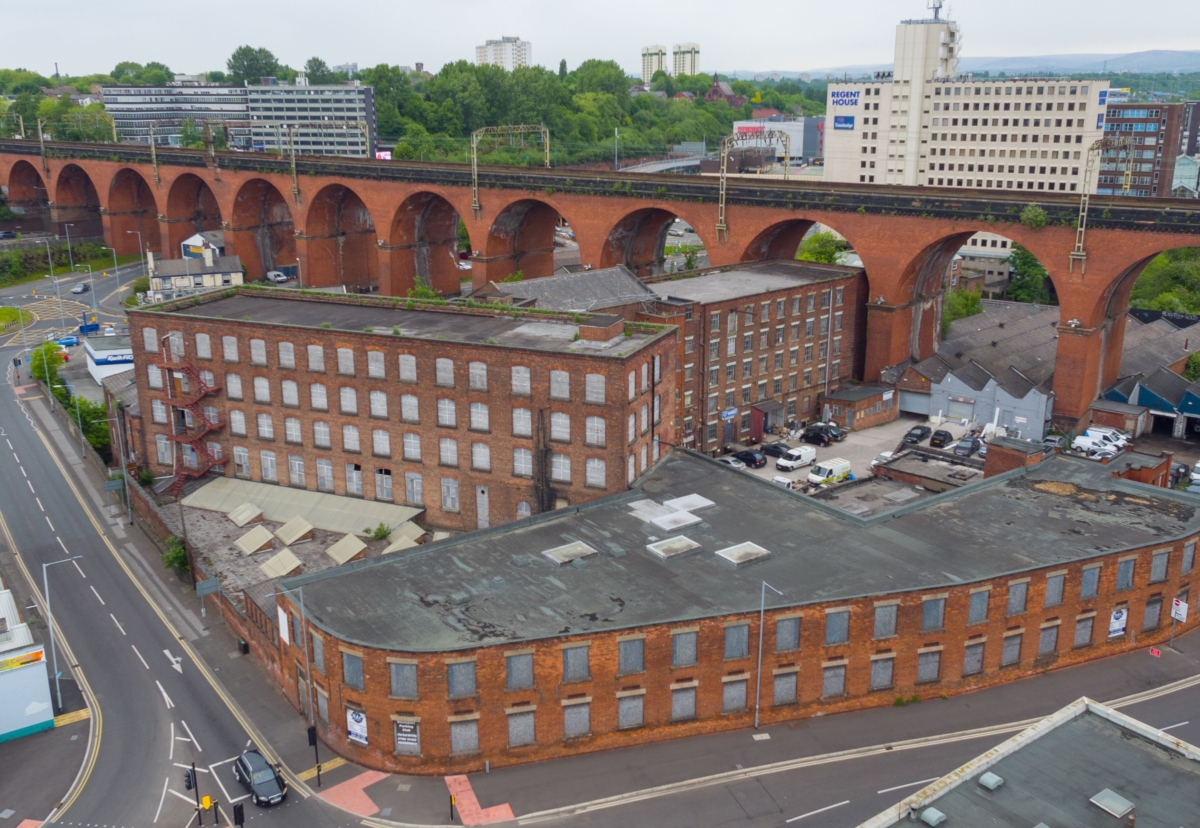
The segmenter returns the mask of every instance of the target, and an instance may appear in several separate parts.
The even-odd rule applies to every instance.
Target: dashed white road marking
[[[23,465],[19,465],[19,469],[20,469],[24,477],[28,478],[28,476],[24,469],[23,470]]]
[[[796,816],[785,821],[788,824],[805,818],[811,816],[831,810],[849,803],[849,799],[844,801]]]
[[[30,481],[29,482],[27,478],[27,483],[29,487],[31,492],[36,494],[36,493]]]
[[[87,578],[86,574],[82,570],[80,566],[78,565],[77,561],[73,560],[72,562],[75,567],[81,576],[85,579]]]
[[[99,595],[94,586],[90,586],[91,589],[95,595],[102,605],[106,605],[104,601]]]
[[[174,744],[175,740],[174,731],[174,722],[170,722],[171,732],[171,738],[169,748],[169,761],[173,761]]]
[[[70,555],[70,551],[66,547],[60,536],[56,536],[56,539],[60,544],[65,554]]]
[[[883,794],[906,788],[920,785],[924,785],[937,780],[942,777],[935,777],[933,778],[911,783],[896,786],[877,791],[877,794]]]
[[[136,646],[131,644],[133,650],[145,668],[145,669],[149,670],[150,669],[148,665],[145,660],[137,649]]]
[[[44,515],[45,518],[52,532],[57,530],[55,528],[48,515]]]
[[[1166,727],[1160,728],[1160,730],[1165,731],[1171,730],[1180,727],[1184,726],[1190,723],[1189,721],[1185,721]]]
[[[112,613],[110,613],[110,617],[114,622],[123,635],[127,635],[126,634],[122,626]]]
[[[39,508],[41,511],[45,512],[44,506],[40,503],[40,498],[35,497],[35,499],[38,504]]]

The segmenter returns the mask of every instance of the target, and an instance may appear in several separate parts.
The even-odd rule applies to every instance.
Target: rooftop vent
[[[902,503],[913,499],[919,496],[917,492],[906,489],[889,493],[882,496],[885,499],[895,503]]]
[[[715,505],[714,502],[696,493],[693,493],[685,496],[664,501],[663,505],[671,509],[681,511],[691,511],[709,506]]]
[[[770,555],[769,551],[751,542],[745,542],[740,544],[717,551],[716,555],[731,563],[737,568]]]
[[[990,772],[986,772],[978,780],[979,784],[990,791],[995,791],[1004,784],[1004,779],[995,774]]]
[[[543,556],[560,566],[570,563],[576,560],[592,556],[597,554],[597,550],[580,541],[576,541],[562,546],[542,551]]]
[[[699,548],[701,545],[684,536],[678,536],[647,545],[648,549],[659,558],[668,559]]]
[[[945,822],[947,818],[945,814],[935,808],[931,807],[925,809],[921,814],[920,821],[930,826],[938,826]]]
[[[1134,809],[1134,804],[1110,789],[1106,788],[1088,800],[1113,816],[1119,819],[1124,817]]]
[[[701,522],[702,518],[685,511],[677,511],[651,519],[651,523],[664,530],[670,531]]]

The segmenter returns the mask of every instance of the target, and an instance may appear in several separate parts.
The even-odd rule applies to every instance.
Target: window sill
[[[893,634],[882,636],[876,636],[871,640],[876,641],[883,641],[888,640],[895,639],[899,637],[897,633],[891,633]]]
[[[299,409],[300,407],[298,401],[297,403],[281,402],[280,406],[284,408]]]
[[[260,435],[256,437],[257,442],[262,442],[275,443],[276,441],[274,437],[264,437]]]
[[[584,444],[586,448],[604,449],[608,446],[604,443],[585,442]]]
[[[557,483],[566,485],[570,485],[571,481],[568,479],[565,480],[551,477],[550,480],[553,483]]]
[[[483,468],[472,466],[470,471],[487,474],[490,474],[492,470],[489,468]]]
[[[454,424],[449,424],[437,422],[437,428],[452,430],[456,430],[458,425]]]
[[[382,454],[373,452],[371,456],[375,458],[384,459],[391,459],[391,454]]]
[[[368,747],[368,743],[348,736],[347,738],[347,742],[353,745],[364,747]]]
[[[378,414],[372,413],[368,415],[369,419],[384,421],[388,421],[388,416],[385,414]]]
[[[727,656],[723,659],[724,663],[728,663],[733,662],[744,660],[750,658],[750,656],[748,653],[740,656],[735,656],[731,657]]]
[[[391,700],[418,701],[419,701],[419,697],[413,697],[393,695],[388,695],[387,698]]]
[[[341,416],[348,417],[355,417],[359,416],[357,411],[348,411],[343,409],[338,412]]]
[[[472,433],[483,434],[491,434],[490,428],[483,428],[469,427],[467,430]]]
[[[400,423],[410,425],[419,425],[419,420],[415,419],[403,419],[403,418],[399,420]]]
[[[601,406],[605,406],[606,402],[602,400],[596,401],[598,400],[586,400],[583,402],[587,405]]]

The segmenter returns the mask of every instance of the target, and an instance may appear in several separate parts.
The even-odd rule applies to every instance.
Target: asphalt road
[[[128,528],[113,525],[83,489],[73,488],[49,438],[34,426],[9,386],[0,391],[0,509],[7,535],[40,589],[43,564],[73,558],[48,569],[53,617],[78,661],[71,664],[60,648],[59,669],[66,675],[77,666],[93,696],[92,739],[97,742],[94,756],[85,761],[82,788],[65,802],[62,824],[109,826],[184,826],[194,814],[193,802],[183,786],[182,768],[196,762],[201,793],[211,795],[225,807],[247,795],[233,780],[230,762],[253,741],[250,730],[210,682],[179,636],[136,583],[132,556],[122,549]],[[285,805],[266,810],[246,805],[255,825],[339,825],[345,815],[293,791]],[[6,387],[12,379],[11,359],[8,365]]]

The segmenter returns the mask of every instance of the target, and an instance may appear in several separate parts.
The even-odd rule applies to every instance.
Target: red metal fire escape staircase
[[[169,407],[185,410],[191,414],[193,425],[189,428],[179,428],[173,413],[170,418],[172,430],[170,439],[177,444],[192,446],[196,454],[197,464],[194,468],[185,464],[183,451],[176,452],[174,464],[175,479],[168,490],[173,495],[178,495],[188,480],[201,477],[216,465],[221,465],[224,461],[212,455],[205,440],[208,435],[221,429],[222,425],[209,419],[206,415],[201,404],[204,398],[221,390],[221,386],[205,384],[197,366],[168,358],[158,361],[158,366],[165,372]],[[173,397],[174,385],[173,379],[175,372],[187,378],[188,396]]]

